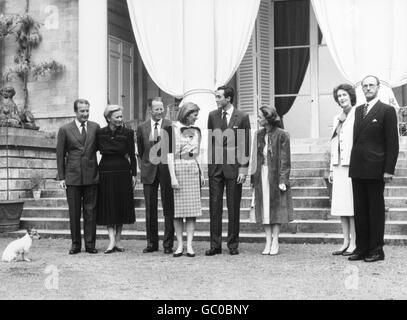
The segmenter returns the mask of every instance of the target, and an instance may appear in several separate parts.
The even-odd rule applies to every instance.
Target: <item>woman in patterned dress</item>
[[[178,246],[173,256],[178,257],[182,256],[183,252],[183,235],[184,217],[186,220],[187,244],[187,257],[194,257],[195,255],[192,244],[196,221],[196,217],[202,216],[200,187],[204,186],[204,178],[201,164],[199,154],[201,138],[201,133],[199,128],[193,126],[198,117],[200,108],[194,103],[189,102],[183,105],[178,115],[178,121],[173,124],[168,133],[171,138],[170,151],[168,155],[168,164],[171,177],[171,184],[174,191],[174,227],[176,234]]]

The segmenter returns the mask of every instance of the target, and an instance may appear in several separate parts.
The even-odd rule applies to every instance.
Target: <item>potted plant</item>
[[[33,196],[36,201],[40,199],[41,197],[41,192],[44,187],[45,180],[39,173],[35,173],[30,179],[31,187],[33,194]]]

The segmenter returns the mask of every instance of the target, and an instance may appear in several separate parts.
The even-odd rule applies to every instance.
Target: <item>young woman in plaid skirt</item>
[[[198,117],[200,108],[194,103],[189,102],[184,104],[179,112],[178,119],[169,130],[170,142],[170,152],[168,155],[168,164],[171,177],[171,184],[174,191],[174,226],[177,239],[178,247],[173,256],[178,257],[183,256],[183,235],[184,217],[186,220],[187,242],[187,257],[195,257],[192,244],[196,221],[196,217],[202,216],[200,187],[204,186],[204,178],[201,164],[199,154],[201,138],[201,132],[199,128],[193,126]]]

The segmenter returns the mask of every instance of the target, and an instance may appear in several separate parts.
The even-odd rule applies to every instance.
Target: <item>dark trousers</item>
[[[164,216],[164,232],[163,247],[172,249],[174,240],[174,227],[173,223],[174,215],[174,207],[173,192],[169,178],[163,175],[160,171],[160,167],[158,167],[156,176],[154,182],[151,184],[143,184],[146,209],[146,226],[147,246],[150,246],[154,248],[158,248],[158,188],[160,185],[161,195],[161,199]]]
[[[365,254],[375,254],[383,252],[385,221],[385,212],[384,191],[385,183],[381,180],[352,178],[352,182],[354,199],[354,213],[356,237],[356,249],[358,253]]]
[[[226,185],[226,194],[228,213],[228,232],[227,245],[229,249],[237,249],[239,244],[240,211],[240,205],[242,193],[242,184],[237,184],[237,179],[226,179],[224,176],[222,171],[216,172],[209,179],[210,207],[210,248],[221,249],[222,235],[223,198],[224,188]]]
[[[85,249],[94,249],[96,240],[96,213],[97,195],[98,185],[90,185],[88,186],[68,186],[66,191],[69,210],[71,236],[72,240],[72,249],[81,249],[81,226],[80,222],[82,207],[83,209],[83,217],[84,233]]]

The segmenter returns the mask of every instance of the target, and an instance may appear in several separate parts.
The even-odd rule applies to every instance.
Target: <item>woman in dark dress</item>
[[[110,242],[108,247],[104,253],[121,252],[125,251],[119,245],[123,224],[132,224],[135,222],[134,199],[133,190],[135,186],[136,182],[137,165],[135,155],[134,131],[124,127],[123,124],[122,106],[110,105],[105,109],[104,116],[109,126],[100,129],[97,133],[97,137],[98,149],[102,156],[99,166],[99,173],[100,177],[98,199],[98,203],[97,224],[107,226]]]
[[[256,216],[261,219],[264,226],[266,237],[266,245],[262,255],[274,255],[278,254],[279,248],[279,241],[280,225],[288,223],[293,220],[293,206],[289,178],[291,166],[290,157],[290,140],[288,132],[278,127],[280,119],[275,108],[270,106],[262,106],[259,112],[259,123],[262,128],[256,132],[256,143],[253,143],[253,148],[252,155],[256,157],[255,166],[252,177],[252,184],[255,190],[255,200]]]

